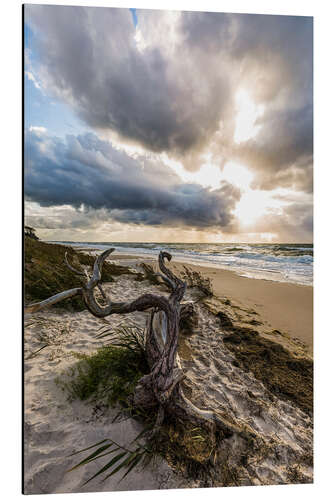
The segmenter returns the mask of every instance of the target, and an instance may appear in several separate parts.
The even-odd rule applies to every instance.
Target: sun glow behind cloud
[[[34,213],[30,224],[63,237],[92,240],[103,240],[111,232],[116,238],[203,241],[255,241],[264,238],[302,241],[311,237],[311,199],[305,198],[311,190],[312,160],[312,19],[275,16],[253,16],[123,9],[89,9],[90,26],[97,26],[94,31],[80,21],[77,8],[30,6],[26,9],[25,50],[26,131],[35,137],[35,150],[28,146],[28,155],[33,153],[41,159],[33,168],[42,166],[30,198],[41,203],[40,213]],[[195,202],[184,203],[189,192],[204,209],[208,224],[203,227],[196,215],[189,225],[189,212],[195,213]],[[72,39],[82,40],[93,49],[73,67],[77,48]],[[136,177],[124,172],[137,163],[136,175],[144,180],[141,198],[133,195]],[[123,199],[119,197],[119,178],[112,176],[114,162],[124,168]],[[96,181],[102,154],[106,173],[110,162],[109,184]],[[179,201],[179,210],[174,211],[174,205],[163,201],[171,192]],[[72,194],[63,201],[70,203],[60,213],[56,205],[70,189]],[[75,209],[80,202],[87,202],[89,217]],[[98,208],[102,202],[109,207],[111,197],[116,200],[108,213]],[[82,178],[93,186],[88,202]],[[73,157],[82,145],[84,157]],[[65,150],[69,168],[62,169]],[[151,198],[152,187],[163,195]],[[77,162],[80,162],[80,178],[76,180]],[[96,85],[91,85],[91,73]],[[155,206],[162,206],[159,214]]]
[[[259,116],[263,113],[263,106],[257,106],[251,98],[249,92],[242,88],[237,91],[235,98],[237,114],[234,138],[235,143],[239,144],[239,143],[247,140],[254,137],[260,129],[260,126],[256,125],[256,121]]]
[[[218,189],[222,181],[226,181],[237,187],[241,190],[241,199],[237,204],[234,213],[242,229],[252,227],[260,217],[272,210],[276,212],[280,211],[285,204],[280,200],[275,198],[276,190],[270,191],[255,190],[250,187],[255,175],[250,170],[240,163],[233,161],[228,161],[222,170],[220,167],[209,162],[210,157],[208,154],[205,162],[198,172],[189,172],[178,162],[168,159],[166,161],[185,182],[193,182],[212,189]]]
[[[271,192],[265,191],[261,191],[249,189],[248,191],[243,194],[234,212],[243,228],[253,225],[261,217],[262,217],[270,211],[274,210],[275,211],[280,210],[282,205],[280,201],[274,199]]]
[[[241,190],[241,198],[236,207],[234,214],[243,228],[253,226],[258,219],[266,213],[272,210],[279,211],[283,205],[279,200],[275,199],[273,193],[270,191],[255,190],[250,187],[255,175],[245,166],[234,161],[228,161],[222,169],[217,165],[211,162],[211,157],[208,153],[205,158],[205,162],[197,172],[189,172],[178,162],[166,158],[167,162],[185,182],[193,182],[212,189],[218,189],[222,181],[229,182]],[[235,143],[240,143],[255,137],[261,127],[255,123],[257,118],[261,116],[263,112],[263,106],[257,106],[246,89],[240,88],[235,96],[237,115],[234,136]]]
[[[254,176],[246,167],[234,161],[228,161],[223,169],[222,176],[224,180],[233,184],[239,188],[243,191],[249,189]]]
[[[234,213],[242,227],[246,228],[254,224],[262,216],[272,210],[276,212],[280,210],[285,203],[276,198],[276,190],[272,191],[255,190],[250,187],[254,176],[246,167],[233,161],[229,161],[225,166],[223,172],[223,178],[241,189],[241,198],[236,207]]]

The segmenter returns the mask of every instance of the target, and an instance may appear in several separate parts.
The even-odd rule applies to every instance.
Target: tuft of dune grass
[[[258,332],[249,328],[233,326],[228,328],[228,334],[223,339],[225,344],[234,355],[236,359],[235,364],[253,373],[255,377],[263,383],[267,389],[279,398],[293,402],[302,410],[311,416],[313,412],[313,362],[307,359],[295,357],[281,345],[260,336]]]
[[[81,286],[83,282],[81,277],[69,270],[64,263],[65,252],[67,252],[69,261],[72,262],[74,267],[78,268],[82,265],[92,268],[95,258],[86,254],[79,253],[69,246],[47,243],[35,240],[25,236],[24,247],[24,282],[25,302],[26,304],[46,299],[51,296],[65,290]],[[132,273],[131,269],[125,266],[120,266],[106,261],[103,266],[102,275],[102,281],[107,282],[111,282],[115,276]],[[82,311],[85,307],[80,297],[73,297],[52,306],[67,309],[73,311]]]

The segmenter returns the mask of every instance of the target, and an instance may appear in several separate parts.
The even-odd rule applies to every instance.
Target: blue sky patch
[[[136,9],[134,8],[130,8],[130,9],[132,16],[134,26],[137,27],[138,21],[137,12],[136,14]]]

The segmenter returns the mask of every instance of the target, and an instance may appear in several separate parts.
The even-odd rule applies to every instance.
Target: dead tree
[[[102,306],[97,302],[94,292],[97,286],[101,292],[104,298],[107,299],[100,283],[102,266],[105,260],[114,250],[113,248],[105,251],[96,258],[91,278],[86,272],[80,271],[72,267],[65,256],[66,265],[74,272],[86,277],[86,283],[80,288],[74,288],[55,295],[41,302],[29,305],[25,308],[25,312],[32,313],[70,297],[81,295],[87,308],[95,317],[102,318],[114,314],[125,314],[137,311],[151,310],[147,323],[145,347],[147,360],[151,371],[140,379],[134,391],[132,404],[136,407],[142,409],[157,408],[157,418],[152,434],[156,433],[160,427],[166,415],[192,422],[196,425],[203,426],[214,434],[216,430],[222,430],[226,436],[236,432],[246,438],[250,435],[248,431],[217,413],[197,408],[184,394],[181,382],[186,376],[177,353],[177,349],[181,318],[194,314],[193,303],[181,303],[186,290],[186,283],[177,277],[165,264],[165,259],[171,261],[171,255],[166,252],[160,252],[158,259],[160,271],[159,275],[171,291],[169,297],[153,294],[145,294],[132,301],[126,302],[115,302],[109,299],[107,305]]]

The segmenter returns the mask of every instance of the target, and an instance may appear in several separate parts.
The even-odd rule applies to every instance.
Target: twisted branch
[[[114,302],[109,299],[106,306],[101,306],[97,301],[94,294],[95,287],[99,288],[105,299],[107,298],[100,285],[102,267],[105,260],[115,249],[111,248],[100,254],[94,262],[93,272],[90,278],[87,272],[79,271],[69,264],[67,256],[65,253],[65,263],[72,272],[87,277],[87,282],[80,288],[74,288],[55,295],[41,302],[29,305],[25,308],[25,312],[35,312],[70,297],[81,295],[88,310],[95,316],[101,318],[113,314],[124,314],[136,311],[142,311],[153,308],[148,325],[146,340],[146,353],[151,372],[140,379],[134,393],[134,404],[144,408],[158,405],[158,415],[154,429],[154,433],[158,431],[166,412],[176,417],[187,418],[193,421],[207,426],[211,429],[221,428],[225,431],[238,433],[242,435],[243,430],[232,422],[226,422],[224,418],[212,412],[198,408],[186,398],[180,384],[185,375],[182,369],[177,351],[181,308],[180,302],[184,295],[186,288],[186,283],[179,279],[165,264],[165,258],[170,262],[172,256],[166,252],[159,252],[159,264],[162,279],[169,285],[172,290],[169,298],[152,294],[145,294],[129,302]]]
[[[173,291],[175,290],[176,286],[167,276],[165,276],[161,273],[155,273],[155,275],[160,277],[169,288]]]
[[[166,283],[172,283],[171,288],[172,286],[173,290],[169,297],[169,300],[175,302],[180,302],[185,294],[186,288],[186,283],[177,277],[170,269],[165,266],[164,260],[166,259],[170,262],[173,256],[169,253],[162,250],[159,254],[159,265],[160,269],[164,276],[163,280],[164,279]]]
[[[51,297],[40,302],[31,304],[25,307],[24,310],[25,313],[34,313],[46,307],[57,303],[68,298],[73,297],[77,295],[82,295],[82,288],[74,288],[59,293]]]
[[[134,300],[129,302],[114,302],[108,299],[108,304],[104,306],[99,305],[95,297],[94,292],[96,286],[107,301],[106,295],[100,285],[101,278],[102,266],[106,259],[115,249],[111,248],[101,253],[96,259],[94,263],[92,276],[90,278],[87,273],[73,267],[68,261],[67,252],[65,254],[65,264],[74,273],[87,278],[87,283],[80,288],[74,288],[55,295],[43,301],[29,305],[25,307],[25,312],[35,312],[70,297],[77,295],[82,295],[87,309],[96,317],[102,318],[112,314],[124,314],[136,311],[143,311],[153,307],[164,311],[169,317],[170,313],[170,303],[165,297],[152,294],[145,294]],[[166,252],[161,252],[159,256],[159,263],[161,271],[164,273],[163,279],[172,287],[173,291],[171,295],[173,303],[177,299],[182,297],[185,291],[185,284],[174,275],[164,264],[164,257],[171,261],[171,255]]]
[[[87,276],[87,273],[84,272],[76,269],[77,268],[72,267],[68,261],[67,255],[67,251],[65,252],[64,261],[65,263],[68,268],[73,272],[78,275]]]

